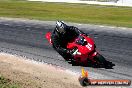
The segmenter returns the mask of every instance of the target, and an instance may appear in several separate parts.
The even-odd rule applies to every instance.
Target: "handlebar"
[[[81,52],[79,52],[78,47],[77,49],[76,47],[72,49],[72,55],[81,55]]]

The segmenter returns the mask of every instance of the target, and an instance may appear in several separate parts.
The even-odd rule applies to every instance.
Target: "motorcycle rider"
[[[78,29],[78,28],[73,26],[69,26],[62,21],[57,21],[56,24],[56,26],[53,32],[52,31],[51,41],[52,39],[53,48],[66,60],[71,62],[73,59],[73,55],[71,51],[72,50],[67,49],[66,47],[67,43],[76,37],[80,35],[78,34],[86,34],[84,33]]]

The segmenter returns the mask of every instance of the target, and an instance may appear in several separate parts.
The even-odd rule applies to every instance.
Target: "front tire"
[[[98,54],[94,57],[95,62],[96,60],[95,66],[101,67],[100,66],[102,67],[103,66],[104,68],[107,63],[106,59],[102,56],[103,55]]]
[[[102,55],[98,54],[94,57],[94,59],[97,63],[96,64],[97,67],[102,67],[108,69],[112,69],[113,66],[116,66],[111,62],[107,61]]]
[[[107,61],[105,59],[102,55],[98,54],[94,57],[94,60],[100,63],[105,63]]]

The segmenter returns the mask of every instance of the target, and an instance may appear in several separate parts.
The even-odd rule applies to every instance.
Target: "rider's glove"
[[[71,50],[67,50],[67,53],[72,55],[72,51]]]
[[[72,50],[67,50],[67,54],[68,53],[73,56],[75,55],[74,52],[76,51]]]
[[[76,53],[77,48],[75,48],[71,50],[67,50],[70,55],[74,56]]]

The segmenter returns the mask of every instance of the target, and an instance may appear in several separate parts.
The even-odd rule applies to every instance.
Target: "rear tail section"
[[[51,37],[51,32],[47,32],[45,36],[49,43],[52,44]]]

